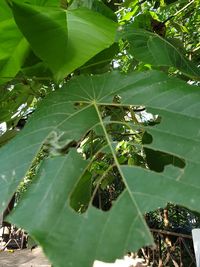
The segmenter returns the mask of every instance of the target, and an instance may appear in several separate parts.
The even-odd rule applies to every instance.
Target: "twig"
[[[187,7],[191,5],[193,2],[194,4],[194,0],[193,0],[187,4],[181,9],[177,11],[174,15],[175,16],[176,16],[184,10],[188,8]]]

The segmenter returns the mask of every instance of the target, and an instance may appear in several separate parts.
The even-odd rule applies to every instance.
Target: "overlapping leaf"
[[[24,4],[13,1],[12,8],[15,20],[19,28],[30,44],[35,53],[43,60],[47,63],[54,73],[58,73],[61,67],[66,63],[68,50],[67,48],[68,38],[68,34],[66,12],[63,10],[58,8],[50,7],[35,6],[28,4]]]
[[[11,17],[10,19],[6,19],[0,22],[0,33],[1,37],[0,52],[0,83],[3,83],[11,79],[17,74],[24,62],[29,50],[29,46],[27,42],[23,36],[18,29],[13,19]]]
[[[124,36],[127,38],[130,44],[130,53],[137,59],[146,63],[151,64],[155,66],[164,66],[173,67],[179,70],[184,74],[192,78],[198,78],[199,80],[200,74],[200,70],[190,61],[184,56],[181,53],[176,47],[165,39],[158,35],[154,33],[146,31],[142,29],[135,29],[130,26],[126,28]]]
[[[112,21],[100,14],[89,10],[90,9],[80,9],[68,11],[54,7],[47,7],[35,6],[27,4],[22,4],[13,0],[13,12],[17,25],[27,39],[36,55],[48,64],[57,80],[62,79],[74,70],[82,65],[98,53],[113,44],[117,25]]]
[[[97,76],[81,76],[74,79],[60,90],[54,93],[45,100],[23,131],[9,144],[1,149],[0,160],[1,171],[0,190],[1,211],[3,209],[28,169],[37,152],[47,137],[56,138],[59,134],[64,133],[67,140],[79,140],[84,133],[98,125],[104,134],[116,165],[124,181],[126,189],[109,212],[103,213],[89,206],[86,213],[79,215],[72,210],[69,204],[69,194],[82,176],[88,163],[83,161],[74,151],[67,156],[47,160],[41,167],[39,176],[25,198],[12,216],[12,221],[25,228],[34,236],[45,249],[46,253],[55,266],[65,266],[67,261],[72,266],[90,266],[94,259],[112,260],[117,255],[121,255],[128,249],[134,249],[153,242],[144,222],[142,214],[165,204],[170,201],[183,205],[195,210],[199,211],[198,204],[200,200],[199,166],[200,146],[199,124],[200,116],[200,93],[198,88],[186,84],[176,79],[169,78],[162,73],[154,71],[145,73],[133,73],[126,76],[118,73],[109,73]],[[116,159],[114,150],[112,145],[99,109],[103,105],[113,105],[113,99],[114,95],[121,95],[121,105],[145,105],[152,113],[161,115],[161,123],[153,127],[146,127],[147,132],[152,135],[153,141],[147,147],[174,155],[184,160],[186,165],[181,169],[169,165],[162,173],[158,173],[137,167],[120,166]],[[81,109],[77,107],[77,103],[81,104]],[[77,250],[80,255],[77,260]],[[119,247],[115,248],[117,242]]]

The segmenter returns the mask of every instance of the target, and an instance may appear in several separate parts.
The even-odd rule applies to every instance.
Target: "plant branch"
[[[186,9],[192,4],[194,3],[194,0],[193,0],[187,4],[182,8],[179,10],[173,15],[167,18],[163,23],[164,24],[168,21],[170,20],[178,15],[180,14],[178,13],[180,13]]]
[[[187,4],[182,8],[176,12],[173,16],[176,16],[180,13],[186,9],[192,4],[194,3],[194,0],[193,0]]]

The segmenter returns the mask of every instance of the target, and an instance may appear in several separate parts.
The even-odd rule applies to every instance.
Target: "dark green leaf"
[[[132,202],[131,197],[126,190],[110,211],[105,213],[92,207],[89,208],[86,213],[81,215],[74,212],[69,205],[69,198],[75,184],[86,167],[86,162],[79,157],[75,152],[71,152],[68,156],[60,158],[56,158],[45,161],[41,167],[39,176],[21,204],[15,211],[10,220],[28,229],[32,237],[39,241],[54,266],[66,267],[66,261],[69,266],[79,267],[84,266],[92,266],[93,261],[97,259],[101,260],[106,259],[113,262],[116,257],[122,256],[129,250],[136,249],[141,245],[145,243],[149,245],[152,241],[150,233],[145,223],[142,215],[138,213],[137,206]]]
[[[115,43],[108,48],[104,50],[98,54],[90,60],[84,65],[80,68],[81,73],[92,73],[97,74],[105,72],[110,70],[111,66],[111,62],[118,51],[119,53],[119,47],[117,43]]]
[[[189,85],[177,79],[168,77],[160,72],[154,71],[143,73],[132,73],[125,75],[116,72],[95,76],[80,76],[73,79],[60,90],[49,95],[35,113],[23,131],[7,145],[1,149],[0,160],[1,171],[0,188],[0,196],[1,210],[4,209],[20,181],[25,175],[42,144],[49,142],[56,147],[59,137],[65,135],[66,141],[79,140],[90,130],[98,125],[101,129],[116,167],[125,185],[125,190],[108,212],[104,213],[89,206],[87,211],[81,215],[75,213],[69,205],[70,193],[81,180],[89,163],[80,158],[75,151],[64,157],[55,157],[44,162],[40,169],[39,175],[26,197],[12,215],[12,221],[28,230],[31,234],[44,248],[46,253],[55,266],[64,267],[67,261],[73,266],[91,266],[93,259],[106,260],[112,260],[117,256],[123,255],[125,251],[150,244],[152,240],[143,218],[144,213],[162,206],[171,201],[195,210],[200,211],[198,204],[200,200],[200,189],[198,176],[200,171],[200,138],[199,131],[200,109],[200,95],[198,87]],[[151,127],[150,125],[143,128],[152,136],[152,142],[147,142],[145,146],[151,149],[172,155],[185,163],[179,168],[181,164],[166,166],[164,171],[159,173],[146,169],[133,166],[120,166],[117,160],[114,147],[106,129],[107,121],[102,119],[100,110],[102,105],[113,106],[113,98],[117,95],[122,96],[120,105],[131,106],[146,106],[151,113],[160,115],[161,123]],[[115,243],[119,244],[116,249]],[[77,250],[79,255],[77,260]]]

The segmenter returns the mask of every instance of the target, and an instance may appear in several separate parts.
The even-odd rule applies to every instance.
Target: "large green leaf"
[[[1,37],[0,50],[0,83],[3,83],[7,81],[12,79],[17,74],[24,62],[29,50],[29,46],[27,42],[18,29],[13,19],[11,18],[12,19],[8,19],[1,21],[0,22],[0,33]]]
[[[101,51],[109,47],[114,43],[117,26],[117,24],[103,16],[98,13],[85,9],[78,9],[76,10],[68,11],[68,27],[69,33],[68,52],[69,50],[68,56],[68,60],[66,64],[66,72],[69,73],[86,62]],[[90,49],[87,48],[90,47]]]
[[[27,57],[28,53],[30,49],[28,43],[19,30],[13,18],[12,12],[5,0],[1,0],[0,3],[0,32],[1,36],[0,53],[0,83],[2,84],[10,80],[15,77],[15,76],[19,71]],[[48,0],[34,0],[29,2],[33,4],[40,5],[50,5],[50,6],[58,4],[57,0],[52,1]],[[17,1],[20,3],[21,1]]]
[[[61,1],[59,0],[16,0],[14,1],[20,3],[24,3],[28,4],[27,3],[32,5],[41,6],[45,6],[54,7],[52,6],[56,7],[60,7]]]
[[[61,2],[60,0],[31,0],[27,1],[23,1],[26,2],[26,3],[28,2],[32,4],[33,5],[48,6],[55,6],[59,7]],[[17,0],[20,2],[22,2],[21,0]]]
[[[63,79],[65,77],[74,70],[86,62],[95,55],[111,45],[114,41],[117,24],[98,13],[91,11],[88,9],[81,9],[66,11],[53,7],[42,7],[23,4],[13,1],[13,11],[16,22],[22,32],[29,42],[32,48],[37,55],[48,64],[57,80]]]
[[[181,53],[173,44],[167,41],[167,40],[156,34],[142,29],[136,29],[130,26],[125,29],[125,38],[127,38],[130,44],[130,52],[137,60],[157,66],[164,66],[173,67],[179,70],[184,74],[192,78],[200,78],[200,70],[190,61],[184,56]]]
[[[13,5],[12,8],[14,16],[16,22],[23,34],[29,42],[36,55],[46,62],[54,73],[58,73],[64,64],[66,64],[67,58],[68,48],[67,50],[68,36],[67,23],[66,12],[62,9],[51,7],[34,6],[27,4],[23,4],[13,1]]]
[[[41,105],[35,113],[23,131],[7,145],[1,149],[0,160],[1,171],[0,182],[0,208],[3,210],[30,166],[35,156],[45,140],[56,145],[60,136],[65,135],[66,143],[72,139],[79,140],[89,130],[98,126],[104,136],[117,168],[124,182],[126,189],[110,211],[105,214],[90,207],[85,214],[79,215],[73,212],[69,205],[69,194],[85,172],[88,162],[84,161],[74,152],[65,157],[59,157],[47,160],[41,167],[39,175],[24,201],[18,207],[12,216],[12,221],[30,231],[44,248],[46,253],[55,266],[65,266],[67,261],[73,266],[89,266],[94,259],[110,260],[131,248],[135,249],[153,242],[146,227],[142,214],[158,207],[163,206],[168,202],[174,202],[195,210],[200,211],[198,204],[200,200],[200,185],[198,177],[200,170],[199,158],[200,154],[200,138],[199,131],[200,109],[200,95],[198,87],[191,86],[175,78],[169,78],[163,73],[154,71],[143,73],[133,73],[126,75],[111,73],[95,76],[82,76],[75,78],[60,90],[51,94]],[[102,105],[113,105],[113,98],[116,94],[121,96],[121,104],[114,105],[145,105],[150,112],[161,115],[161,123],[153,127],[145,126],[146,131],[152,136],[153,141],[145,146],[149,148],[173,155],[185,162],[185,168],[179,168],[172,165],[166,166],[164,172],[158,173],[150,170],[132,166],[120,166],[116,158],[115,151],[106,128],[108,122],[102,119],[100,110]],[[80,250],[78,263],[75,253]],[[119,243],[119,248],[113,245]]]
[[[28,193],[21,206],[17,209],[11,220],[29,230],[32,236],[43,246],[46,253],[54,266],[64,267],[68,262],[68,266],[92,266],[94,259],[106,259],[112,261],[120,255],[122,257],[124,253],[133,249],[137,249],[144,244],[148,244],[152,242],[152,238],[144,220],[142,214],[138,213],[137,205],[131,199],[131,195],[126,191],[115,204],[109,213],[105,213],[94,208],[90,207],[85,214],[80,215],[75,213],[69,205],[70,194],[73,189],[75,184],[79,179],[82,173],[87,168],[87,162],[82,159],[76,152],[72,151],[68,156],[64,157],[51,159],[44,162],[40,169],[40,173],[32,188]],[[37,226],[34,225],[37,220]]]
[[[0,3],[0,21],[2,21],[8,19],[12,17],[12,14],[10,9],[8,5],[5,0],[2,0]]]

